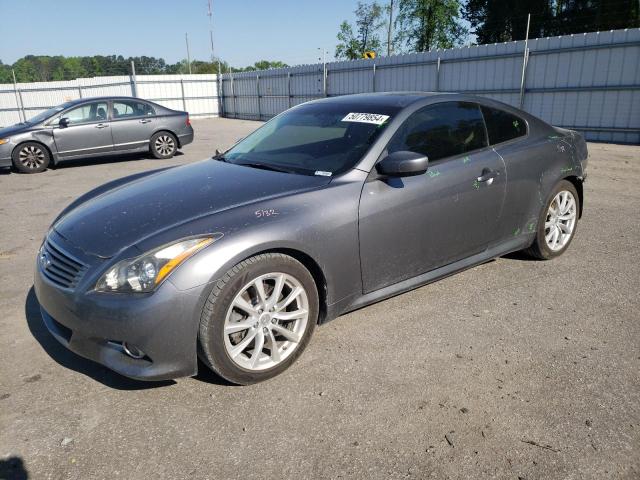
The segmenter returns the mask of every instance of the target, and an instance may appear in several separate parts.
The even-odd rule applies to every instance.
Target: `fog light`
[[[145,357],[145,353],[136,347],[126,342],[122,342],[122,347],[125,353],[131,357],[135,359],[141,359]]]

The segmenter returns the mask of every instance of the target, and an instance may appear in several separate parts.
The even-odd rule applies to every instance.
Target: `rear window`
[[[487,129],[490,144],[493,145],[504,142],[526,135],[526,124],[524,120],[514,115],[501,110],[483,106],[481,107]]]

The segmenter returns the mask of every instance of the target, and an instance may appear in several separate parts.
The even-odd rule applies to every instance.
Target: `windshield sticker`
[[[332,176],[332,172],[322,171],[316,171],[313,173],[317,176],[324,176],[328,177]]]
[[[368,113],[348,113],[341,121],[348,122],[353,122],[368,123],[377,125],[381,125],[389,119],[389,116],[387,115]]]

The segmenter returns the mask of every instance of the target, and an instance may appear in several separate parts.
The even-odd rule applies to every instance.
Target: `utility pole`
[[[531,15],[529,12],[527,19],[527,24],[525,40],[524,49],[521,80],[519,105],[522,110],[524,102],[525,86],[525,82],[526,68],[528,60],[528,40],[529,36],[530,22]]]
[[[208,12],[207,14],[209,18],[210,29],[209,30],[210,35],[211,57],[212,65],[215,61],[214,45],[213,32],[212,7],[212,0],[208,0]],[[219,75],[222,73],[221,70],[220,60],[218,58],[217,63],[218,68],[217,70]]]
[[[189,74],[191,74],[191,65],[190,54],[188,37],[188,33],[185,33],[186,48],[187,52],[187,56],[188,70]]]
[[[393,0],[390,0],[389,7],[389,18],[388,22],[387,43],[387,56],[391,56],[392,52],[393,52],[392,37],[393,7],[394,3]]]

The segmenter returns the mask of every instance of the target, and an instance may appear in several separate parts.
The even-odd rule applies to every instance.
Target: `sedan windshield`
[[[55,115],[63,110],[68,107],[71,103],[66,103],[49,109],[34,116],[27,120],[27,123],[32,124],[36,124],[41,122]]]
[[[387,125],[399,108],[386,106],[373,109],[364,107],[359,103],[351,105],[344,103],[313,103],[297,107],[274,118],[226,152],[222,158],[227,162],[259,168],[311,175],[332,176],[349,170],[360,160]]]

